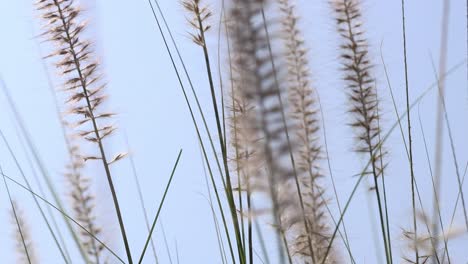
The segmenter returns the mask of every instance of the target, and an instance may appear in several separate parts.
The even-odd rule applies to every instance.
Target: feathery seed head
[[[375,176],[381,176],[386,165],[382,161],[383,157],[386,153],[382,148],[379,107],[379,99],[377,95],[377,88],[375,84],[375,80],[371,73],[372,67],[369,57],[368,45],[364,35],[364,31],[360,20],[361,14],[358,0],[334,0],[332,3],[336,16],[336,20],[339,32],[343,42],[340,47],[344,76],[344,80],[347,87],[347,92],[350,103],[350,111],[353,115],[354,120],[349,124],[355,129],[357,143],[356,152],[369,153],[371,156],[371,161],[375,169]]]
[[[304,261],[308,261],[319,262],[325,258],[326,249],[328,245],[329,231],[327,224],[328,220],[324,211],[328,201],[324,200],[324,192],[320,182],[322,175],[320,163],[322,159],[322,147],[320,142],[318,110],[315,91],[312,87],[310,72],[308,65],[307,50],[299,28],[297,15],[294,7],[290,0],[277,0],[282,14],[282,30],[284,42],[286,62],[288,69],[288,92],[290,107],[290,113],[293,123],[294,135],[299,144],[294,150],[296,165],[304,208],[304,213],[308,228],[304,225],[304,221],[297,217],[291,232],[291,252]],[[335,263],[336,254],[329,254],[325,263]]]
[[[297,195],[292,195],[291,184],[294,174],[289,154],[290,148],[286,132],[291,124],[283,116],[287,109],[281,99],[285,87],[283,79],[285,67],[280,55],[276,51],[276,33],[271,21],[264,15],[268,14],[269,2],[263,1],[233,0],[230,14],[232,23],[229,30],[232,34],[232,43],[234,58],[234,69],[235,91],[241,99],[236,99],[251,110],[242,115],[241,126],[246,132],[248,140],[255,142],[255,162],[258,168],[255,174],[249,175],[253,192],[268,194],[272,204],[272,211],[275,221],[274,226],[278,228],[281,233],[290,228],[292,222],[296,221],[296,212],[300,212],[296,199]],[[294,142],[290,145],[295,146]]]
[[[17,263],[23,264],[32,263],[38,263],[38,259],[36,253],[35,247],[33,241],[32,235],[23,212],[16,201],[14,199],[12,202],[11,216],[11,220],[15,227],[15,245],[17,256]]]
[[[106,84],[102,79],[102,74],[99,73],[99,63],[95,58],[91,42],[87,40],[84,36],[86,28],[86,22],[80,21],[80,17],[81,11],[74,0],[39,0],[36,4],[38,10],[42,13],[42,17],[45,22],[45,31],[43,34],[49,41],[55,44],[56,50],[45,58],[56,58],[55,65],[64,80],[62,87],[68,98],[65,101],[69,108],[66,112],[73,123],[73,127],[80,130],[79,135],[88,142],[100,144],[103,139],[113,134],[116,129],[114,125],[104,124],[116,114],[106,112],[102,112],[101,108],[107,97],[105,93]],[[84,157],[85,160],[90,160],[90,157]]]
[[[196,33],[190,33],[193,41],[198,45],[203,47],[206,45],[205,38],[205,34],[211,27],[210,25],[206,25],[207,20],[212,16],[212,13],[208,7],[201,7],[201,0],[184,0],[182,3],[183,7],[194,17],[187,19],[189,23],[196,31]]]
[[[68,135],[70,162],[67,168],[65,175],[70,185],[70,191],[71,203],[75,218],[79,223],[89,231],[92,235],[96,237],[101,233],[101,228],[98,227],[95,215],[95,197],[90,189],[91,185],[91,180],[83,174],[86,159],[81,155],[79,146],[74,143],[76,138],[82,137],[78,136]],[[95,241],[95,239],[88,233],[80,229],[80,242],[88,255],[89,259],[95,263],[99,263],[102,255],[103,246]]]

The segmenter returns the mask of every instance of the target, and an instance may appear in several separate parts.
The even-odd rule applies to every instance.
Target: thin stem
[[[411,117],[409,108],[410,108],[409,88],[408,73],[407,52],[406,37],[405,4],[405,0],[401,0],[402,8],[402,22],[403,30],[402,28],[403,38],[405,74],[406,102],[407,115],[408,135],[409,157],[410,168],[411,184],[412,199],[413,219],[414,242],[415,254],[415,263],[419,264],[419,253],[417,241],[418,241],[416,214],[415,191],[415,180],[413,164],[412,134],[411,129]]]
[[[296,188],[298,195],[303,220],[305,229],[307,234],[308,245],[311,255],[312,263],[315,264],[316,260],[312,244],[311,234],[309,224],[307,220],[305,212],[305,208],[298,176],[290,138],[284,110],[285,109],[281,95],[280,87],[275,63],[271,44],[271,40],[269,32],[263,5],[261,11],[263,22],[264,28],[266,35],[267,45],[273,73],[276,89],[276,93],[278,98],[283,126],[286,137],[289,156],[293,170],[294,179]],[[291,263],[291,256],[287,247],[288,257]]]
[[[197,12],[197,19],[199,30],[203,45],[202,45],[205,62],[209,83],[212,101],[213,109],[215,114],[216,124],[218,132],[219,142],[221,149],[226,179],[226,190],[230,212],[232,217],[234,228],[237,244],[239,256],[239,260],[241,264],[245,264],[246,260],[245,254],[240,231],[239,222],[237,216],[236,207],[233,194],[231,181],[228,164],[226,144],[223,139],[223,130],[220,119],[215,90],[208,50],[205,39],[205,33],[203,24],[202,19],[199,12]]]
[[[138,193],[138,197],[140,202],[140,205],[144,215],[144,218],[145,222],[148,232],[150,232],[150,226],[149,219],[143,196],[143,194],[141,186],[137,172],[136,167],[133,156],[134,155],[130,154],[129,159],[131,166],[132,171],[137,189]],[[154,243],[153,238],[151,238],[151,246],[155,260],[156,264],[159,263]],[[128,142],[128,138],[127,137],[125,138],[127,149],[130,147]]]
[[[4,174],[1,174],[5,177],[10,181],[14,183],[23,189],[29,192],[30,194],[36,198],[38,198],[51,207],[62,214],[65,218],[69,220],[76,225],[90,236],[97,241],[105,248],[122,263],[125,264],[125,262],[111,249],[98,238],[95,236],[89,231],[79,223],[57,206],[56,206],[48,201],[46,199],[35,192],[30,188],[25,186],[12,178]]]
[[[371,123],[369,110],[365,100],[366,96],[366,92],[364,91],[363,82],[364,78],[362,75],[362,70],[360,66],[362,58],[358,55],[356,50],[358,46],[352,26],[352,18],[350,12],[351,3],[345,1],[345,6],[344,10],[347,22],[349,40],[351,41],[353,50],[352,55],[353,62],[356,67],[354,70],[358,83],[359,95],[361,106],[362,115],[364,118],[364,124],[369,124]],[[379,174],[377,168],[378,166],[376,162],[374,148],[372,141],[371,129],[370,126],[365,128],[365,141],[367,145],[367,150],[369,154],[376,196],[379,212],[379,216],[386,257],[387,263],[392,263],[392,258],[389,251],[385,225],[384,220],[382,204],[378,179]],[[378,148],[382,148],[382,142],[379,141]]]
[[[15,120],[20,129],[21,133],[27,144],[43,178],[45,181],[48,188],[51,193],[54,200],[57,204],[63,211],[63,207],[64,208],[60,199],[53,184],[35,145],[28,130],[27,129],[23,119],[18,110],[12,98],[6,85],[0,75],[0,83],[4,94],[12,112]],[[79,242],[78,236],[71,226],[70,221],[66,218],[64,218],[67,228],[72,236],[84,260],[88,260],[87,256]],[[56,243],[61,253],[62,252],[61,245],[57,243],[57,239],[55,234],[50,225],[48,220],[42,212],[42,209],[37,202],[36,204],[48,227],[48,228]],[[12,157],[16,160],[14,153],[10,151]],[[19,169],[22,170],[18,162],[16,162]],[[26,179],[25,182],[29,184],[23,173],[22,176]],[[5,144],[9,145],[5,138]],[[56,231],[60,234],[60,228]],[[66,250],[63,251],[67,252]]]
[[[192,121],[194,125],[199,142],[202,148],[203,155],[206,162],[215,195],[222,219],[224,228],[227,238],[228,244],[233,262],[235,264],[235,260],[232,245],[228,228],[222,205],[219,194],[208,157],[205,146],[201,137],[200,130],[196,121],[195,116],[180,75],[169,47],[166,37],[163,32],[161,25],[155,11],[151,0],[147,0],[150,6],[159,31],[163,40],[166,50],[170,58],[172,65],[177,77],[180,86],[183,93],[184,99],[186,103],[190,113]],[[179,59],[183,62],[175,42],[173,38],[170,30],[164,17],[162,17],[170,36],[173,43],[176,48]],[[208,129],[206,130],[208,134],[212,148],[214,149],[209,131]],[[161,15],[163,15],[159,7],[157,0],[155,2]],[[207,128],[205,121],[203,113],[201,113],[206,128]],[[197,104],[200,110],[200,106],[197,99]],[[217,162],[219,170],[220,168],[219,163]],[[185,72],[188,78],[188,73],[185,71]],[[215,155],[217,161],[217,156]]]
[[[4,185],[6,190],[11,207],[20,236],[24,249],[25,254],[27,258],[28,263],[31,264],[31,258],[29,254],[22,228],[20,222],[19,217],[17,214],[15,206],[11,196],[10,190],[8,185],[6,181],[6,178],[3,172],[2,166],[0,164],[0,173],[2,174],[3,178]]]
[[[354,186],[352,191],[349,196],[338,221],[336,225],[335,229],[330,239],[330,241],[325,254],[324,259],[321,264],[325,263],[326,258],[330,252],[332,246],[339,229],[339,227],[343,221],[344,217],[359,186],[362,180],[365,175],[365,171],[367,170],[370,165],[371,161],[369,160],[363,171],[358,175],[359,177]],[[403,114],[398,117],[398,119],[392,126],[382,139],[383,144],[389,137],[396,128],[399,122],[404,118],[407,113],[406,109]],[[437,82],[428,87],[422,94],[420,94],[410,106],[410,110],[426,96],[433,88],[437,86]],[[443,76],[445,77],[451,74],[457,70],[465,64],[465,60],[450,68]],[[454,210],[452,217],[452,222],[456,212]],[[467,167],[468,169],[468,162]]]
[[[443,164],[443,154],[444,144],[443,137],[444,139],[443,118],[443,97],[445,93],[445,78],[438,78],[438,87],[439,91],[437,99],[436,133],[435,152],[435,166],[434,171],[436,192],[435,190],[433,201],[433,214],[432,219],[436,219],[437,213],[437,205],[435,204],[439,199],[442,188],[441,187],[441,176]],[[441,27],[440,52],[439,65],[439,72],[441,73],[445,71],[446,63],[447,59],[449,15],[450,4],[448,0],[444,0],[443,5]],[[438,224],[437,226],[433,220],[433,233],[435,237],[435,243],[437,247],[439,243],[438,239],[439,231]]]
[[[172,180],[178,165],[182,154],[182,150],[181,148],[178,155],[175,163],[172,170],[169,180],[167,184],[162,198],[160,203],[156,214],[149,233],[147,238],[138,263],[141,264],[150,241],[155,227],[161,211],[163,205],[169,189],[172,182]]]
[[[107,178],[119,224],[121,233],[123,240],[129,264],[132,264],[133,262],[130,249],[120,208],[110,170],[106,155],[104,149],[102,141],[97,123],[89,96],[89,91],[87,88],[87,84],[80,65],[80,61],[75,50],[75,45],[72,41],[72,38],[70,34],[70,29],[65,17],[62,9],[61,4],[58,0],[54,0],[55,5],[56,5],[63,28],[68,40],[67,42],[69,46],[70,52],[72,56],[74,65],[76,69],[81,85],[88,110],[89,117],[91,120],[94,132],[97,142],[102,162]]]
[[[59,242],[55,233],[50,224],[50,223],[45,214],[37,199],[33,196],[36,205],[39,210],[41,215],[45,222],[49,231],[53,238],[55,244],[59,250],[62,257],[65,262],[66,263],[70,263],[66,257],[64,252]],[[2,139],[8,150],[8,151],[13,159],[15,164],[21,175],[26,184],[27,184],[28,188],[32,188],[22,168],[21,167],[17,158],[14,154],[13,150],[7,140],[2,130],[0,130],[0,136]]]

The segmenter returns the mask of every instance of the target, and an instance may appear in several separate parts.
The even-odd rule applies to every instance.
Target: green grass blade
[[[27,259],[29,264],[31,264],[31,260],[26,243],[24,238],[23,233],[14,204],[10,191],[10,190],[6,181],[6,177],[4,175],[3,170],[1,164],[0,167],[0,173],[2,174],[3,178],[4,185],[6,190],[11,207],[15,220],[22,242],[25,252]]]
[[[66,213],[57,206],[53,204],[46,199],[41,196],[28,187],[27,187],[10,177],[2,173],[3,176],[10,181],[14,183],[23,189],[27,191],[33,195],[34,197],[38,198],[54,209],[59,212],[66,218],[76,225],[94,239],[99,243],[105,248],[122,263],[126,264],[125,263],[117,254],[98,238],[95,236],[79,223]]]
[[[142,263],[146,251],[150,241],[160,213],[166,197],[170,186],[174,175],[180,160],[182,154],[182,150],[180,150],[177,158],[173,168],[168,182],[165,189],[162,199],[160,203],[155,217],[153,221],[153,223],[147,238],[138,263]]]
[[[51,193],[53,198],[55,202],[62,211],[65,211],[62,203],[50,176],[47,171],[44,164],[30,135],[20,114],[19,113],[7,87],[1,78],[0,78],[2,89],[6,97],[11,110],[23,136],[24,137],[29,148],[42,176],[46,183],[47,187]],[[76,245],[79,250],[82,257],[85,261],[88,261],[87,255],[81,245],[79,241],[78,237],[67,218],[64,218],[67,227]]]
[[[39,210],[41,215],[45,222],[50,233],[51,234],[55,244],[59,250],[62,257],[65,262],[65,263],[69,263],[69,261],[66,257],[66,255],[62,247],[59,242],[54,230],[53,229],[48,220],[42,208],[39,204],[36,198],[33,196],[35,203]],[[2,139],[8,150],[14,161],[16,166],[20,172],[21,175],[24,181],[25,181],[29,188],[31,188],[30,184],[24,172],[19,163],[19,162],[14,154],[12,149],[7,140],[1,129],[0,131],[0,136]]]
[[[132,153],[129,154],[129,159],[131,166],[133,176],[137,189],[138,195],[138,199],[140,203],[141,209],[143,213],[145,222],[147,229],[148,232],[150,232],[150,226],[149,219],[146,208],[143,196],[143,194],[136,167]],[[155,263],[157,264],[159,263],[153,239],[151,237],[151,246],[155,260]],[[129,141],[128,143],[128,139],[125,135],[125,140],[127,148],[128,149],[130,148]]]
[[[164,34],[159,20],[157,16],[153,5],[151,0],[147,0],[150,6],[159,31],[164,42],[165,47],[170,58],[172,65],[177,76],[177,78],[184,96],[185,101],[191,116],[192,121],[195,128],[198,139],[201,146],[204,158],[205,159],[215,195],[222,219],[223,224],[224,228],[227,238],[229,248],[233,262],[234,264],[235,261],[232,244],[230,237],[228,226],[225,217],[224,212],[216,184],[211,167],[207,154],[204,142],[203,142],[198,124],[196,120],[192,106],[189,100],[178,69],[175,63],[174,58],[168,44],[165,34]],[[209,141],[214,153],[216,153],[211,135],[209,132],[203,113],[194,89],[192,85],[191,85],[192,91],[194,94],[201,116],[209,138]],[[164,17],[162,17],[174,45],[176,47],[177,53],[187,76],[190,84],[192,84],[188,74],[182,59],[180,53],[179,53],[171,32],[168,26]],[[218,157],[215,154],[215,158],[223,183],[224,190],[226,186],[222,176],[222,172]],[[158,2],[155,2],[161,14],[163,12],[160,10]]]

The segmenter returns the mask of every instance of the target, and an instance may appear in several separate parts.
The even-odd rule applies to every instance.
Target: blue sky
[[[207,193],[197,140],[181,91],[153,19],[147,1],[93,1],[81,1],[85,8],[85,16],[90,19],[89,37],[93,39],[109,86],[110,99],[107,107],[118,114],[119,133],[107,142],[109,152],[126,150],[124,135],[128,136],[141,181],[149,215],[154,215],[172,166],[178,152],[182,147],[184,153],[164,208],[162,218],[171,252],[175,255],[176,243],[181,263],[220,263],[210,207],[206,199]],[[47,74],[51,75],[55,86],[59,84],[50,65],[44,70],[41,59],[51,47],[40,43],[41,39],[36,37],[41,31],[38,15],[31,1],[20,0],[14,1],[1,0],[0,5],[0,72],[9,89],[56,186],[60,187],[62,196],[66,197],[66,183],[62,174],[67,159],[60,128],[47,80]],[[303,18],[300,23],[310,50],[311,71],[314,83],[321,97],[325,118],[332,167],[341,203],[347,198],[356,180],[352,175],[358,173],[365,161],[351,151],[353,143],[352,133],[347,126],[346,100],[340,75],[337,48],[339,44],[331,11],[326,1],[298,0],[299,15]],[[398,109],[402,113],[405,106],[401,29],[401,7],[399,1],[364,0],[363,5],[364,20],[371,46],[371,52],[383,101],[384,125],[387,129],[396,121],[380,57],[380,44],[387,65]],[[414,0],[407,3],[407,23],[410,96],[416,98],[435,81],[431,59],[438,65],[442,0]],[[405,151],[399,131],[395,130],[387,142],[389,169],[387,177],[391,228],[395,255],[402,256],[404,245],[401,230],[411,226],[410,180]],[[351,241],[353,253],[358,263],[378,263],[372,223],[378,220],[373,200],[363,184],[353,201],[345,219]],[[202,102],[209,114],[209,121],[213,119],[201,50],[190,41],[184,11],[178,1],[161,0],[161,5],[172,28]],[[467,86],[466,69],[462,66],[447,78],[447,109],[452,130],[458,162],[464,169],[468,158]],[[113,167],[116,185],[131,243],[135,256],[140,252],[146,232],[129,163],[126,159]],[[59,255],[29,195],[12,184],[11,189],[27,216],[42,263],[60,263]],[[90,164],[88,172],[96,182],[98,218],[106,224],[103,238],[123,256],[118,230],[107,191],[106,183],[98,164]],[[466,26],[465,5],[460,1],[451,1],[448,62],[448,68],[466,60]],[[418,111],[412,112],[415,156],[415,171],[425,208],[431,208],[430,176],[420,129],[418,123]],[[456,197],[457,183],[447,133],[445,133],[443,158],[442,207],[444,220],[448,221]],[[8,213],[9,204],[2,185],[0,193],[0,255],[6,264],[14,261],[13,228]],[[14,119],[3,95],[0,95],[0,126],[26,170],[28,178],[32,174],[17,136]],[[420,103],[420,112],[429,146],[430,155],[433,160],[436,104],[435,89]],[[468,260],[468,255],[461,245],[468,243],[468,236],[464,234],[451,242],[451,253],[456,264]],[[210,7],[214,10],[213,29],[208,36],[208,44],[212,49],[212,61],[216,62],[217,25],[219,3],[211,0]],[[6,173],[17,180],[21,178],[4,146],[0,143],[0,163]],[[169,263],[160,227],[156,232],[158,252],[163,263]],[[456,214],[455,226],[463,226],[463,216],[460,210]],[[223,57],[221,69],[227,70]],[[331,204],[336,214],[336,200]],[[267,233],[269,229],[267,223],[262,223]],[[466,183],[462,189],[468,191]],[[368,214],[369,198],[371,210]]]

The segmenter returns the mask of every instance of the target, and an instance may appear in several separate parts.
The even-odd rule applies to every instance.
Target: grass
[[[415,187],[414,165],[413,158],[413,145],[412,140],[411,121],[409,107],[410,103],[409,90],[408,71],[407,54],[406,34],[405,7],[405,2],[406,1],[402,0],[402,20],[403,30],[402,28],[403,35],[404,57],[405,73],[406,101],[407,113],[408,135],[408,145],[410,169],[411,183],[412,202],[413,218],[414,246],[415,256],[415,263],[419,263],[420,260],[418,247],[417,243],[418,239],[418,235],[416,217]]]
[[[463,169],[465,155],[460,116],[451,107],[448,78],[467,64],[465,59],[448,69],[450,5],[444,0],[441,27],[439,67],[427,81],[436,81],[424,90],[417,90],[413,65],[421,64],[412,57],[414,36],[409,34],[414,12],[408,12],[406,0],[400,1],[402,29],[392,28],[401,39],[401,54],[386,54],[380,46],[380,60],[373,55],[372,37],[379,26],[368,22],[366,0],[331,0],[325,5],[330,13],[322,14],[334,27],[322,27],[323,34],[329,34],[336,59],[327,59],[329,64],[317,67],[320,59],[316,52],[330,40],[310,33],[302,17],[308,13],[297,0],[233,0],[216,3],[205,0],[185,0],[177,3],[179,16],[186,17],[185,36],[192,42],[182,43],[169,13],[158,0],[147,0],[146,7],[156,29],[151,36],[163,41],[149,51],[166,57],[151,63],[162,63],[175,73],[175,84],[181,100],[189,115],[185,126],[195,130],[196,138],[184,153],[180,149],[174,164],[163,164],[172,169],[167,182],[151,179],[161,186],[144,186],[149,179],[141,175],[160,175],[153,165],[146,172],[138,167],[133,155],[123,151],[113,155],[119,117],[112,109],[112,82],[108,85],[84,10],[79,0],[39,0],[35,5],[36,21],[43,30],[39,37],[48,53],[41,65],[55,74],[47,79],[66,148],[63,180],[68,183],[60,188],[50,171],[51,160],[34,140],[38,133],[29,130],[11,92],[2,79],[2,91],[18,131],[22,149],[1,129],[3,152],[0,169],[9,203],[12,238],[18,263],[42,263],[41,250],[47,255],[57,253],[56,260],[65,263],[198,263],[188,250],[209,252],[207,259],[228,263],[309,263],[313,264],[364,263],[363,247],[373,243],[383,258],[377,263],[458,263],[463,260],[459,249],[468,232]],[[195,205],[173,180],[178,170],[184,171],[179,180],[186,184],[200,181],[206,190],[201,195],[212,222],[197,227],[191,220],[203,217],[202,210],[178,220],[204,236],[168,238],[161,222],[165,210],[181,210]],[[364,207],[358,204],[362,192],[368,192],[377,209],[367,213],[379,223],[378,240],[358,244],[363,237],[372,236],[372,229],[356,218],[364,214]],[[438,99],[433,115],[419,110],[429,95]],[[384,57],[401,55],[400,68],[387,67]],[[160,140],[159,134],[170,125],[158,127],[145,142]],[[32,196],[33,205],[17,203],[21,192]],[[342,114],[338,134],[330,121],[335,120],[336,111]],[[151,160],[168,153],[166,149],[152,149]],[[134,191],[120,183],[134,180],[135,198],[125,193]],[[39,210],[40,222],[28,217],[30,208]],[[174,116],[181,109],[166,109],[155,114]],[[118,225],[119,237],[106,237],[112,231],[113,219]],[[413,127],[415,106],[418,110],[419,133]],[[200,161],[191,156],[192,144],[202,157]],[[456,183],[451,192],[441,187],[452,180]],[[42,227],[49,237],[40,237],[33,231]],[[446,140],[450,145],[450,153],[446,156],[442,148]],[[411,217],[399,219],[403,210],[411,210]],[[141,88],[130,87],[126,94],[138,94]],[[435,130],[429,132],[427,122],[434,118]],[[386,83],[380,80],[378,68],[384,69]],[[42,238],[53,241],[48,249],[43,247]],[[156,203],[158,187],[163,187],[161,200]],[[373,184],[370,189],[363,188],[362,182],[368,180]],[[106,183],[105,189],[97,189],[100,180]],[[132,210],[141,212],[144,219],[138,219]],[[183,143],[185,139],[172,137],[171,141]],[[113,203],[108,205],[100,199],[101,195]],[[153,116],[144,115],[145,121],[153,122]],[[398,98],[404,98],[404,107],[399,107]],[[392,108],[387,108],[386,100],[392,99]],[[186,170],[198,165],[204,170]],[[132,175],[125,170],[126,158]],[[149,83],[157,89],[163,84],[158,83]],[[171,221],[169,228],[176,229],[175,221]],[[150,246],[154,258],[147,257]],[[190,239],[194,245],[187,245],[184,239]],[[454,171],[442,168],[450,164]],[[353,140],[345,143],[343,135]],[[397,128],[400,136],[392,137]],[[126,148],[132,148],[126,137]],[[155,234],[161,228],[162,238]],[[395,84],[403,80],[398,89]]]

